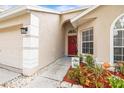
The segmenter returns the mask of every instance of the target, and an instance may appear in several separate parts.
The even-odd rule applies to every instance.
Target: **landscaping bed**
[[[86,61],[88,62],[84,63],[81,62],[79,66],[76,67],[78,68],[74,68],[70,67],[68,71],[63,80],[64,81],[68,82],[72,84],[79,85],[85,88],[124,88],[124,74],[121,72],[124,72],[124,68],[123,70],[122,68],[120,72],[119,70],[115,72],[113,71],[108,71],[110,70],[106,69],[106,66],[109,64],[105,65],[107,64],[102,65],[98,65],[93,63],[93,60],[88,60]],[[107,68],[110,67],[109,65]],[[92,59],[91,56],[90,59]]]

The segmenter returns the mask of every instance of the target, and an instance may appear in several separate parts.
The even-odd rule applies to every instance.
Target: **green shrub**
[[[72,80],[73,78],[74,80],[74,71],[73,70],[69,70],[69,72],[67,74],[67,78]]]
[[[71,80],[75,80],[77,83],[82,85],[85,84],[86,80],[86,79],[85,75],[82,75],[80,71],[80,70],[79,66],[78,68],[74,68],[67,73],[67,78]]]
[[[124,88],[124,80],[118,77],[112,76],[108,78],[110,84],[112,88]]]
[[[94,69],[94,74],[98,77],[103,73],[103,69],[102,66],[96,64],[96,66],[95,64],[93,71]]]
[[[96,82],[96,88],[103,88],[104,86],[104,84],[100,82]]]
[[[120,65],[122,66],[117,66],[115,69],[116,72],[119,72],[124,75],[124,65]]]
[[[91,55],[87,55],[86,58],[86,62],[88,66],[93,66],[94,65],[94,61],[92,56]]]
[[[80,71],[79,67],[75,68],[71,69],[73,70],[69,70],[69,72],[67,74],[67,78],[72,79],[70,80],[78,79],[80,76]]]
[[[84,85],[86,81],[86,77],[85,76],[81,76],[80,78],[79,76],[79,83],[82,85]]]
[[[93,71],[95,80],[93,81],[96,88],[100,88],[104,87],[104,84],[98,81],[98,79],[100,79],[102,75],[104,70],[103,69],[101,65],[99,65],[95,64],[93,68]]]
[[[120,67],[120,71],[124,76],[124,66],[120,66],[119,69]]]
[[[83,60],[83,55],[79,53],[77,53],[76,57],[79,57],[81,63]]]
[[[83,55],[81,53],[79,56],[81,63],[83,60]]]

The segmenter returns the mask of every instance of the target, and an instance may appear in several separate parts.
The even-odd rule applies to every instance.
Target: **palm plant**
[[[87,55],[86,58],[86,60],[85,60],[88,66],[92,67],[94,64],[94,60],[92,56],[91,55]]]

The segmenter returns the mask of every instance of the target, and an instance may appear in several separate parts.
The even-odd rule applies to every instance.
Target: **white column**
[[[34,73],[36,69],[36,68],[39,64],[39,21],[38,17],[35,16],[31,14],[30,20],[30,24],[29,25],[25,25],[27,28],[28,26],[28,33],[24,35],[23,36],[23,74],[28,75],[30,75]]]

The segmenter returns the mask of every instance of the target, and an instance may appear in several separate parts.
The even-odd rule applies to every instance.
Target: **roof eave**
[[[92,11],[100,6],[101,5],[96,5],[98,6],[94,6],[86,10],[77,16],[71,19],[70,18],[71,23],[73,23],[78,20],[82,17],[86,15]]]
[[[60,14],[60,12],[56,12],[48,9],[47,11],[47,9],[43,9],[36,6],[32,6],[28,5],[30,6],[20,6],[7,10],[0,13],[0,22],[2,20],[6,20],[6,18],[10,18],[14,16],[14,17],[22,14],[29,13],[29,11],[40,11],[50,13],[56,14]]]
[[[89,8],[90,7],[83,7],[75,9],[64,11],[62,11],[61,14],[66,14],[75,12],[85,10]]]
[[[41,7],[37,6],[32,6],[31,5],[27,6],[27,8],[28,10],[37,11],[50,13],[55,14],[61,14],[61,12],[55,11],[54,10]]]
[[[5,19],[13,17],[26,13],[27,11],[28,13],[27,8],[26,6],[20,6],[22,7],[17,7],[9,10],[3,11],[5,12],[0,13],[0,21],[3,20],[7,20]]]
[[[0,14],[0,22],[2,20],[6,20],[6,18],[9,18],[17,16],[21,14],[27,13],[28,12],[29,14],[29,11],[37,11],[50,13],[57,14],[65,14],[61,12],[52,11],[54,10],[46,9],[38,6],[34,6],[28,5],[30,6],[21,6],[11,9],[5,11],[1,13]],[[83,16],[87,14],[98,7],[100,6],[98,5],[99,6],[95,6],[86,10],[77,16],[71,19],[70,20],[72,24],[74,22]],[[76,9],[75,11],[77,11]]]

